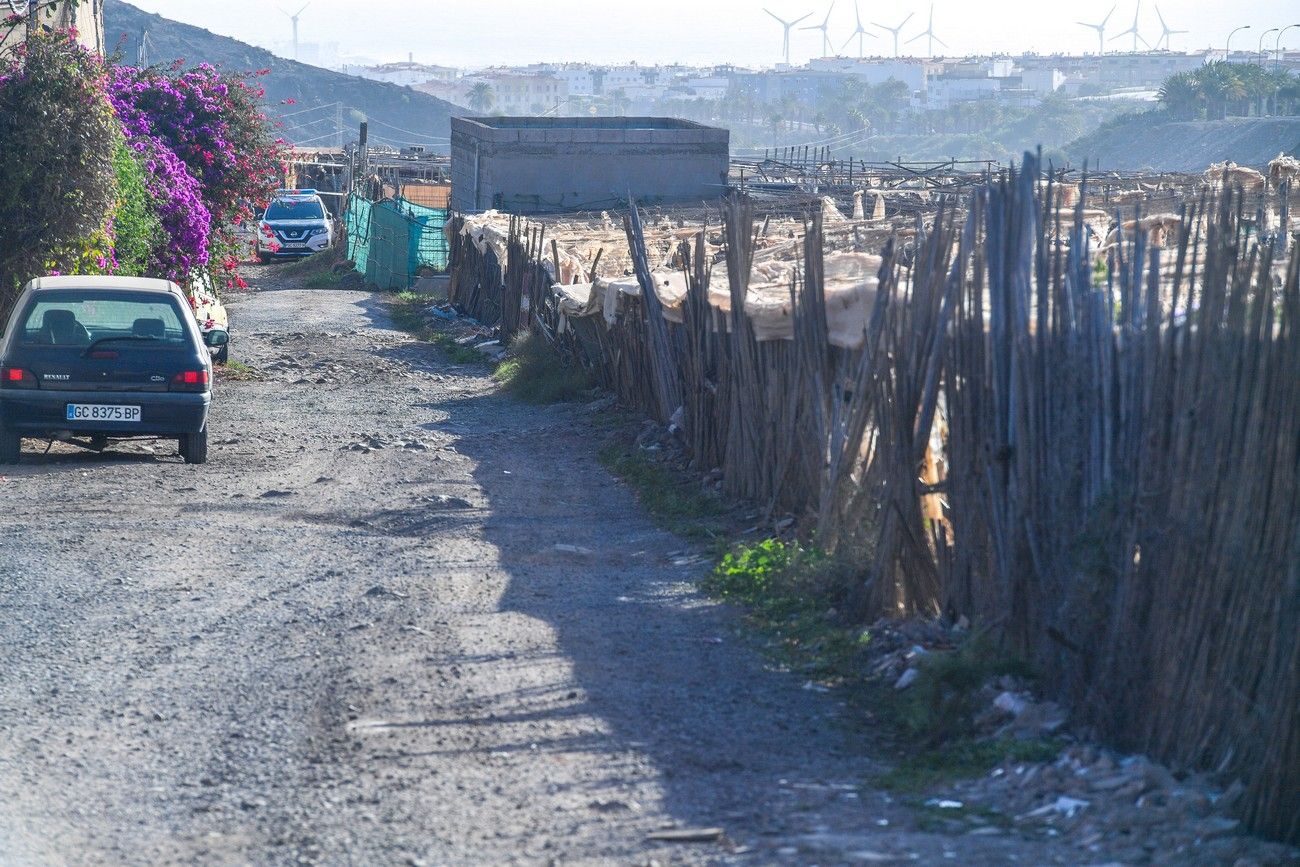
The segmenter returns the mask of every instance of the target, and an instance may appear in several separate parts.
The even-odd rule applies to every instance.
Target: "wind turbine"
[[[299,59],[299,33],[298,28],[299,18],[304,11],[310,6],[310,0],[299,9],[297,13],[291,14],[281,9],[280,11],[290,19],[292,24],[293,38],[293,53],[295,62]]]
[[[811,12],[791,21],[785,21],[765,8],[764,11],[782,25],[784,32],[783,50],[786,65],[788,66],[790,62],[790,36],[792,28],[801,21],[811,16]]]
[[[859,46],[859,59],[864,58],[863,38],[866,37],[876,38],[874,34],[867,32],[863,26],[860,16],[859,5],[858,0],[854,0],[855,17],[857,25],[856,29],[846,42],[843,47],[847,47],[853,40],[855,36],[858,38]]]
[[[891,27],[873,22],[873,26],[877,27],[893,34],[894,48],[894,56],[899,57],[899,36],[901,31],[914,15],[914,13],[909,13],[897,27]]]
[[[1113,6],[1100,24],[1093,24],[1080,21],[1075,23],[1094,30],[1097,32],[1099,40],[1099,55],[1105,53],[1105,29],[1117,6]]]
[[[147,69],[150,65],[150,49],[155,46],[148,30],[142,30],[140,42],[137,49],[137,66],[142,69]]]
[[[827,15],[822,24],[802,27],[801,30],[821,30],[823,37],[823,46],[824,56],[830,57],[832,48],[828,33],[829,20],[833,11],[835,4],[835,0],[832,0],[831,6],[829,7]]]
[[[1155,6],[1158,19],[1160,20],[1162,31],[1161,37],[1157,42],[1156,46],[1158,49],[1163,40],[1165,50],[1170,50],[1170,36],[1187,33],[1187,30],[1176,30],[1169,28],[1160,11],[1158,5]]]
[[[1135,15],[1133,25],[1128,29],[1112,37],[1111,41],[1118,39],[1131,34],[1133,37],[1133,51],[1135,54],[1138,50],[1138,43],[1140,39],[1149,49],[1151,46],[1145,39],[1141,37],[1138,31],[1138,23],[1140,15],[1141,0],[1139,0],[1135,9]]]
[[[947,48],[946,44],[941,40],[936,37],[933,31],[933,17],[934,7],[932,3],[930,9],[929,24],[927,29],[911,39],[907,41],[908,44],[924,37],[928,37],[928,56],[933,58],[933,43],[938,42],[942,47]]]

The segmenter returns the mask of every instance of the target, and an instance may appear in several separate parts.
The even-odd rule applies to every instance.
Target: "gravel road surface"
[[[447,365],[431,348],[394,329],[375,297],[361,292],[298,292],[272,269],[256,269],[257,290],[233,302],[234,357],[260,372],[258,380],[218,382],[207,466],[184,466],[171,443],[125,447],[99,455],[29,442],[22,463],[0,478],[0,856],[2,864],[597,864],[1080,863],[1048,842],[924,833],[905,808],[868,785],[878,768],[838,700],[770,667],[738,632],[735,614],[700,597],[691,584],[707,566],[680,540],[657,529],[593,457],[592,417],[580,407],[527,408],[498,395],[485,369]],[[652,834],[722,828],[718,840],[667,842]]]

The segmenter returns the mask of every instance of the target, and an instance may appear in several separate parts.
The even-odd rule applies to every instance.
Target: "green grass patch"
[[[458,344],[452,335],[438,330],[429,324],[426,311],[432,299],[420,293],[409,291],[401,291],[390,296],[389,309],[395,326],[433,345],[453,364],[488,364],[486,357],[471,346]]]
[[[936,804],[926,803],[925,799],[916,798],[903,801],[916,811],[914,819],[916,829],[928,833],[968,833],[973,827],[992,826],[1008,830],[1014,826],[1014,819],[1005,813],[985,806],[967,803],[957,808],[940,806]]]
[[[891,686],[882,685],[877,700],[885,717],[908,735],[929,746],[958,741],[975,733],[975,717],[985,706],[979,689],[986,683],[1002,675],[1010,675],[1027,680],[1035,678],[1032,668],[1017,656],[1001,649],[984,633],[975,633],[954,649],[931,651],[915,661],[920,675],[910,688],[895,691]]]
[[[820,683],[844,687],[843,696],[881,722],[904,749],[907,756],[876,783],[899,791],[919,791],[956,779],[982,775],[1005,760],[1046,761],[1058,755],[1062,742],[1048,739],[978,739],[975,717],[988,704],[981,687],[1003,674],[1032,680],[1033,672],[1022,660],[998,647],[985,633],[973,633],[951,650],[933,649],[915,660],[921,674],[908,689],[896,690],[892,682],[870,678],[873,635],[837,611],[863,577],[851,562],[845,562],[814,547],[774,538],[737,547],[721,559],[702,587],[713,596],[744,605],[748,619],[767,640],[767,652],[777,661]]]
[[[871,639],[865,630],[844,624],[834,607],[848,581],[850,566],[816,548],[772,538],[753,544],[738,546],[724,556],[703,584],[703,589],[715,597],[744,604],[750,619],[769,639],[769,648],[783,664],[797,668],[814,679],[842,684],[852,679]]]
[[[970,738],[961,738],[938,747],[912,752],[889,771],[883,774],[874,781],[879,786],[896,792],[913,793],[925,791],[956,780],[974,778],[985,774],[1004,762],[1045,762],[1055,759],[1064,745],[1063,741],[1052,739],[1032,739],[1024,740],[1009,738],[978,740]]]
[[[252,381],[260,378],[260,371],[253,367],[242,362],[234,360],[229,360],[218,368],[222,379],[228,381]]]
[[[459,344],[450,335],[431,330],[429,335],[426,339],[437,347],[452,363],[465,365],[476,364],[484,365],[490,363],[487,357],[472,346]]]
[[[702,489],[698,479],[686,477],[650,460],[636,446],[626,447],[615,444],[603,448],[599,453],[599,460],[609,471],[620,478],[632,488],[647,511],[659,526],[682,537],[695,540],[719,540],[725,532],[725,505],[720,497]]]
[[[545,404],[576,400],[586,395],[593,386],[587,371],[565,360],[543,336],[530,332],[520,332],[511,343],[511,355],[498,366],[494,375],[507,393],[528,403]]]
[[[344,261],[344,253],[343,244],[337,243],[332,247],[319,253],[295,259],[279,266],[286,275],[305,278],[322,273],[330,273],[336,265]]]
[[[343,275],[332,271],[319,271],[308,276],[303,282],[304,289],[326,290],[339,288],[344,284]]]

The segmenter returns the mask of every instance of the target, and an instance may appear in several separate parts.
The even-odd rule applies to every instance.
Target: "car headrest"
[[[76,317],[74,312],[70,310],[58,309],[52,309],[45,311],[43,318],[43,327],[48,328],[64,328],[72,326],[77,322]]]
[[[162,339],[165,335],[165,324],[163,319],[159,318],[138,318],[133,322],[132,332],[133,336],[141,337],[156,338]]]

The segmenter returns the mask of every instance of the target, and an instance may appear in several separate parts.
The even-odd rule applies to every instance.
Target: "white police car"
[[[330,248],[333,243],[333,225],[322,200],[315,189],[278,190],[258,225],[256,241],[256,254],[264,264],[274,258],[307,256]]]

